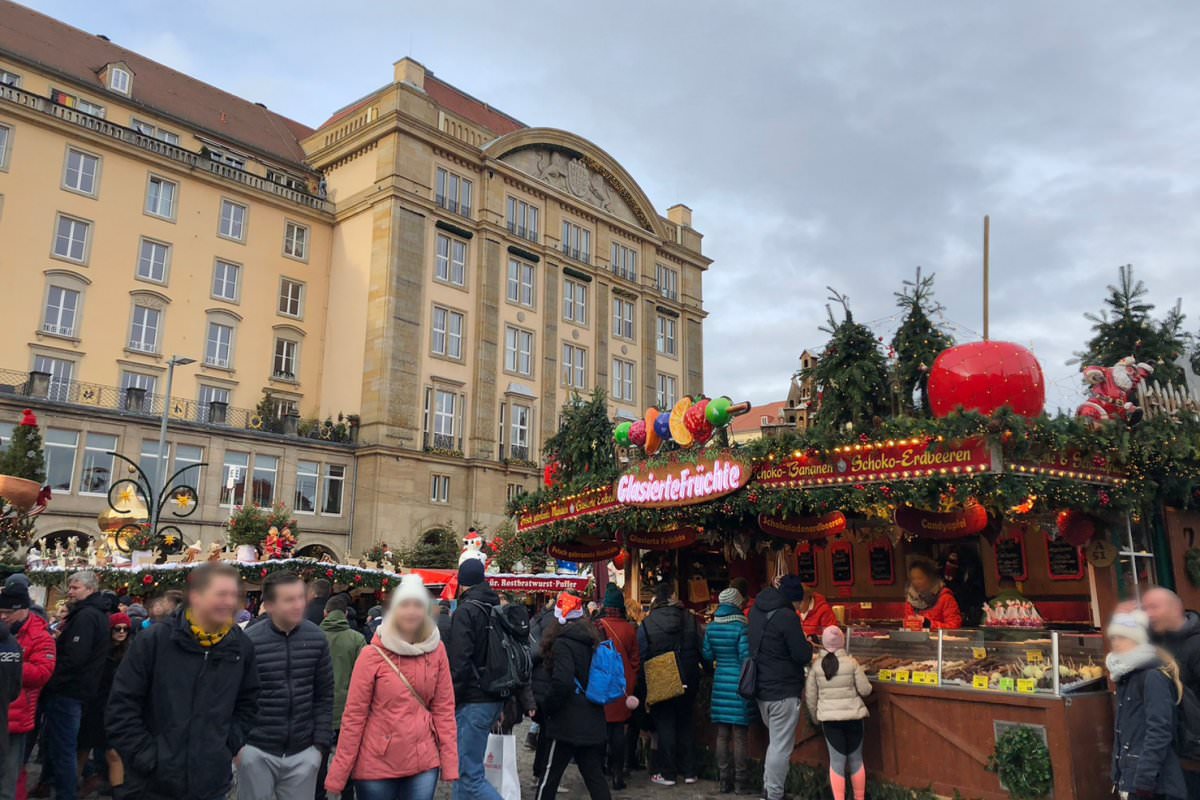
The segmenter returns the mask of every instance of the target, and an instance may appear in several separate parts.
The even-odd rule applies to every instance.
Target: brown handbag
[[[644,667],[647,691],[646,701],[647,707],[682,696],[686,690],[679,667],[678,652],[674,650],[660,654],[646,661]],[[650,641],[650,633],[646,631],[647,640]]]

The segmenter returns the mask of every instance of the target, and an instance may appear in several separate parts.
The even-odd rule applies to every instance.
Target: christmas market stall
[[[1028,349],[1006,342],[979,342],[943,350],[928,373],[930,416],[853,417],[842,423],[732,447],[722,434],[731,416],[748,408],[727,398],[685,398],[669,411],[648,410],[643,420],[615,425],[613,463],[576,462],[571,470],[559,466],[542,492],[514,500],[520,546],[528,553],[555,547],[585,547],[598,554],[628,553],[626,593],[644,604],[657,580],[674,580],[681,600],[701,614],[723,586],[742,577],[753,594],[783,573],[799,575],[808,589],[807,616],[826,613],[849,629],[849,648],[876,682],[866,748],[869,771],[900,784],[992,800],[1004,799],[1005,759],[1030,759],[1048,794],[1063,798],[1107,798],[1112,715],[1099,625],[1119,601],[1156,579],[1138,538],[1160,518],[1165,486],[1196,485],[1200,428],[1193,420],[1158,418],[1137,422],[1131,395],[1094,392],[1077,416],[1046,417],[1041,367]],[[931,565],[959,603],[962,621],[930,624],[909,584],[909,570],[917,562]],[[1127,359],[1088,378],[1093,384],[1137,385],[1144,366]],[[806,722],[799,731],[794,760],[818,764],[825,760],[825,743]]]

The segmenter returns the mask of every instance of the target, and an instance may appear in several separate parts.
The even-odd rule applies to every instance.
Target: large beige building
[[[379,540],[400,543],[443,525],[497,524],[509,495],[537,485],[540,447],[557,425],[557,410],[575,391],[607,390],[616,416],[630,418],[703,388],[701,279],[708,266],[688,208],[678,204],[661,217],[621,164],[589,141],[561,130],[529,127],[450,86],[408,58],[396,63],[390,83],[344,108],[315,130],[162,66],[110,42],[11,3],[0,2],[0,269],[10,287],[0,351],[0,416],[13,423],[21,406],[34,407],[42,420],[55,499],[38,530],[93,533],[107,484],[120,469],[104,451],[114,449],[152,469],[157,466],[157,421],[165,401],[172,419],[167,456],[173,469],[199,462],[200,509],[184,526],[186,538],[214,541],[233,503],[282,501],[298,508],[303,544],[321,544],[341,558]],[[170,399],[165,397],[167,365],[173,355],[196,360],[176,367]],[[347,414],[348,425],[323,425]]]

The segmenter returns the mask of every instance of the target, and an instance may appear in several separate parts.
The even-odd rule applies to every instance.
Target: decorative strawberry
[[[707,420],[706,411],[709,401],[706,397],[689,407],[684,417],[685,425],[692,435],[695,443],[701,445],[708,441],[715,432],[715,427]]]
[[[646,424],[644,420],[640,419],[631,424],[628,435],[629,441],[632,445],[643,448],[646,442]]]

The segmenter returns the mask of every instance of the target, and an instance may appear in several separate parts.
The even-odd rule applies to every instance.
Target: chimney
[[[423,91],[426,71],[423,65],[409,57],[405,57],[394,63],[394,83],[405,83]]]
[[[692,210],[684,204],[677,204],[667,209],[667,216],[670,221],[682,227],[691,228],[692,224]]]

